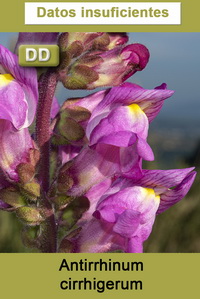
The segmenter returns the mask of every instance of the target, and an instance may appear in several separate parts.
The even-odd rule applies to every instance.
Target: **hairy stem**
[[[44,209],[48,215],[46,220],[41,226],[41,238],[40,236],[41,244],[40,248],[42,252],[56,252],[57,235],[55,218],[53,209],[50,202],[48,201],[47,194],[49,189],[50,181],[50,121],[51,109],[54,95],[57,84],[57,75],[53,70],[49,70],[40,78],[39,85],[39,100],[37,109],[36,126],[36,142],[39,147],[41,156],[39,164],[38,178],[41,186],[41,194],[43,194],[41,197],[40,204]]]
[[[49,172],[50,150],[50,116],[53,99],[57,83],[57,73],[50,71],[48,71],[44,74],[43,74],[39,82],[39,101],[37,110],[36,125],[36,141],[40,149],[41,156],[39,168],[39,179],[42,185],[43,191],[47,193],[49,188]]]

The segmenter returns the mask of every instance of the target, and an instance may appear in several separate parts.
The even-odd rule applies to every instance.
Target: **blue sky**
[[[186,121],[199,120],[199,127],[200,125],[200,94],[199,90],[200,84],[200,33],[129,33],[130,41],[131,43],[138,42],[146,45],[149,50],[151,55],[149,63],[145,69],[141,72],[136,73],[136,74],[128,80],[141,85],[145,88],[152,88],[164,82],[168,84],[168,88],[175,90],[175,93],[171,99],[167,100],[162,111],[158,117],[158,121],[163,118]],[[0,43],[11,48],[17,35],[16,33],[0,33]],[[61,101],[68,97],[84,95],[83,91],[70,91],[61,89],[57,91]]]

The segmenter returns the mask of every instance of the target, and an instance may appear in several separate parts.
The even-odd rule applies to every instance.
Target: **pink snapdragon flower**
[[[195,178],[196,174],[191,167],[187,169],[167,170],[144,170],[144,177],[138,180],[134,180],[123,178],[118,178],[99,200],[93,214],[83,227],[79,237],[73,241],[75,245],[75,252],[104,252],[116,250],[122,250],[126,252],[138,253],[143,251],[143,243],[150,235],[156,215],[164,211],[182,199],[188,192]]]
[[[89,120],[82,124],[85,130],[87,141],[85,145],[79,153],[75,150],[71,166],[67,168],[66,173],[71,183],[69,187],[69,194],[74,196],[79,195],[86,191],[94,185],[109,177],[120,175],[133,178],[142,176],[141,159],[152,161],[154,158],[153,152],[147,142],[149,124],[156,116],[160,110],[164,101],[173,94],[173,91],[166,89],[166,83],[152,90],[147,90],[135,84],[127,83],[119,87],[115,87],[105,91],[101,91],[85,98],[77,99],[65,102],[64,107],[70,111],[78,107],[82,107],[89,110],[91,114]],[[66,146],[66,152],[70,148],[73,154],[73,146]]]

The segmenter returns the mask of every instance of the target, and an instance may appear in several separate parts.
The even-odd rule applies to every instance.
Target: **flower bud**
[[[85,108],[76,106],[72,107],[67,107],[67,103],[66,105],[65,103],[61,109],[59,116],[58,114],[56,125],[54,129],[54,135],[52,140],[54,144],[59,145],[64,145],[75,142],[79,141],[84,138],[85,134],[85,132],[83,128],[80,123],[83,121],[88,120],[91,114],[90,111]]]
[[[146,65],[149,59],[149,54],[148,49],[144,46],[140,44],[132,44],[124,48],[120,46],[104,52],[94,51],[85,54],[73,63],[69,69],[67,76],[61,79],[65,87],[69,89],[92,89],[103,86],[114,86],[119,85],[128,78],[136,72],[142,70]]]
[[[33,181],[31,183],[23,184],[25,185],[21,186],[22,192],[24,192],[24,193],[27,197],[31,197],[30,199],[34,200],[36,198],[40,196],[40,186],[37,182]]]
[[[17,167],[17,172],[19,176],[19,178],[21,183],[25,184],[31,181],[33,178],[35,174],[35,167],[33,165],[26,163],[20,163]]]
[[[7,187],[9,188],[1,189],[0,192],[0,200],[9,205],[12,207],[17,208],[25,205],[26,203],[24,198],[20,192],[13,187]]]
[[[67,204],[69,204],[73,199],[73,198],[66,195],[59,195],[55,197],[53,201],[55,206],[56,210],[61,210],[65,208]]]
[[[58,192],[63,193],[67,192],[72,186],[73,186],[74,182],[71,176],[69,176],[68,171],[72,163],[73,162],[67,162],[67,163],[63,165],[63,166],[60,170],[58,176],[57,184],[57,188]]]
[[[76,63],[78,64],[73,66],[72,67],[68,74],[64,79],[63,81],[62,81],[65,87],[69,89],[88,89],[88,86],[94,82],[99,78],[98,74],[95,70],[88,66],[80,63],[81,64]]]
[[[115,33],[105,33],[94,40],[93,47],[93,49],[104,51],[107,50],[111,50],[118,46],[124,45],[128,40],[128,38],[127,34],[122,32],[122,33],[117,32]]]
[[[81,45],[83,50],[85,51],[91,48],[92,45],[95,39],[100,36],[103,35],[103,32],[70,32],[66,33],[62,33],[59,37],[59,41],[58,43],[61,49],[61,51],[65,51],[70,49],[70,47],[74,47],[71,45],[74,43],[79,43],[79,45]]]
[[[35,226],[38,225],[45,220],[42,215],[40,210],[38,208],[32,207],[20,207],[16,209],[16,215],[26,224],[31,226]]]

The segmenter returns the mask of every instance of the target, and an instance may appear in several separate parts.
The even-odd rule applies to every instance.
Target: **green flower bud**
[[[69,204],[73,199],[73,198],[66,195],[59,195],[55,197],[53,201],[55,205],[56,210],[61,210],[65,208],[67,204]]]
[[[25,185],[21,186],[21,189],[27,197],[35,198],[40,196],[40,186],[37,182],[33,181],[31,183],[23,184]]]
[[[71,103],[74,101],[69,99],[68,100],[64,102],[63,106],[61,108],[61,112],[73,119],[77,122],[79,122],[84,121],[89,119],[91,115],[91,112],[87,109],[83,107],[77,106],[71,106]]]
[[[85,135],[85,132],[83,128],[79,122],[85,121],[89,119],[91,115],[90,111],[85,108],[77,106],[71,107],[67,107],[67,104],[64,104],[61,109],[60,114],[58,115],[56,124],[54,128],[54,134],[52,138],[52,140],[53,144],[58,145],[64,145],[72,143],[79,141],[83,139]]]
[[[10,188],[1,189],[0,192],[0,199],[11,206],[17,208],[25,205],[26,203],[24,198],[20,192],[16,189],[13,187],[8,187]]]
[[[65,112],[62,112],[60,116],[60,120],[58,121],[57,128],[61,136],[65,137],[69,142],[78,141],[82,139],[85,135],[84,129],[77,123],[74,119],[67,117]]]
[[[21,207],[16,209],[16,215],[26,224],[31,226],[35,226],[38,225],[45,220],[41,213],[40,209],[33,207]]]
[[[98,80],[99,76],[97,72],[90,67],[86,65],[80,64],[76,65],[76,63],[70,70],[69,72],[70,76],[66,76],[66,78],[62,81],[65,87],[69,89],[86,89],[88,85]]]

